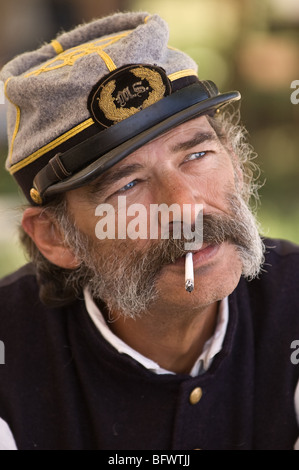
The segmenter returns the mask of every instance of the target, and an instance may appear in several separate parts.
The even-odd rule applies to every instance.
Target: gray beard
[[[156,286],[162,267],[173,262],[187,253],[184,247],[186,241],[183,237],[179,239],[171,237],[166,240],[154,240],[145,251],[136,250],[134,241],[128,240],[115,240],[115,249],[110,253],[102,253],[101,248],[101,241],[95,241],[81,232],[72,223],[67,228],[67,240],[68,244],[81,264],[79,268],[73,272],[70,282],[81,282],[82,288],[87,287],[95,301],[100,300],[106,304],[108,311],[120,314],[126,317],[135,318],[145,314],[160,295]],[[242,264],[242,275],[250,280],[258,276],[264,261],[264,245],[259,234],[257,223],[255,217],[243,199],[237,195],[229,195],[227,198],[231,215],[221,214],[208,214],[203,216],[203,243],[218,245],[226,241],[235,245]]]

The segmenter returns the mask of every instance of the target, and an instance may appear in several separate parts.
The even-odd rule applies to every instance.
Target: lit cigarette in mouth
[[[192,292],[194,288],[194,278],[193,259],[193,254],[190,252],[188,252],[185,257],[185,288],[187,292]]]

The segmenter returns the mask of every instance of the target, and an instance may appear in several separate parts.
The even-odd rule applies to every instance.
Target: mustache
[[[201,235],[201,229],[202,231],[202,243],[208,245],[219,245],[222,243],[227,241],[235,245],[240,248],[247,248],[248,244],[248,239],[246,231],[246,228],[242,222],[234,217],[226,214],[206,214],[202,216],[202,228],[196,221],[190,228],[195,239]],[[160,268],[167,264],[174,263],[177,259],[186,255],[189,250],[185,249],[186,242],[190,242],[190,239],[186,238],[182,226],[181,231],[181,237],[173,237],[173,233],[171,231],[168,239],[163,239],[153,246],[149,248],[149,257],[159,260]]]
[[[188,251],[185,247],[186,240],[182,227],[181,238],[173,237],[170,231],[168,239],[161,239],[151,244],[145,251],[135,250],[129,252],[123,260],[110,258],[110,262],[113,266],[114,275],[121,279],[131,279],[134,283],[134,294],[137,298],[141,299],[145,291],[151,291],[156,295],[154,287],[162,271],[162,267],[176,262],[176,260],[186,255]],[[202,221],[203,243],[218,245],[226,241],[248,250],[248,242],[246,245],[246,237],[247,229],[246,220],[243,224],[241,217],[236,217],[225,214],[217,214],[204,214]],[[201,229],[197,222],[192,225],[192,234],[197,229]],[[125,244],[122,251],[125,251]]]
[[[199,214],[197,220],[191,226],[189,223],[189,231],[184,231],[184,226],[180,225],[180,238],[177,229],[173,237],[174,230],[170,230],[168,238],[153,240],[141,249],[127,240],[120,240],[116,250],[112,250],[108,253],[99,253],[97,243],[90,238],[84,243],[73,243],[79,250],[78,256],[81,261],[78,276],[81,285],[87,285],[94,299],[103,300],[111,311],[122,312],[126,316],[134,318],[147,311],[149,305],[157,299],[159,294],[157,282],[162,273],[162,268],[185,256],[189,249],[185,245],[191,241],[185,237],[185,233],[206,245],[219,245],[226,241],[234,245],[242,262],[243,269],[242,274],[249,279],[257,276],[261,267],[264,246],[259,235],[254,216],[245,202],[237,195],[227,194],[229,213],[219,213]],[[196,230],[200,231],[200,235],[196,237]],[[191,251],[197,251],[197,247],[195,246]]]

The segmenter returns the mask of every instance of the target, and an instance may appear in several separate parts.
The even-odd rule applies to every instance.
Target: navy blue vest
[[[83,449],[140,450],[241,449],[292,449],[299,433],[294,406],[294,393],[299,376],[299,366],[291,362],[291,343],[299,338],[299,248],[286,242],[267,240],[268,249],[263,273],[260,278],[250,282],[241,279],[236,289],[229,298],[230,319],[222,350],[215,358],[209,370],[195,379],[185,374],[171,375],[154,375],[128,356],[119,354],[100,335],[86,311],[83,300],[63,308],[49,309],[40,304],[35,276],[30,265],[0,282],[0,340],[5,344],[5,364],[0,365],[0,417],[9,424],[19,449],[79,450]],[[190,394],[197,387],[201,387],[202,395],[195,405],[190,403]]]

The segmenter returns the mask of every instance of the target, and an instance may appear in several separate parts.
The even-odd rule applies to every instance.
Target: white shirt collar
[[[109,343],[121,354],[126,354],[130,356],[142,365],[147,369],[157,374],[173,374],[175,373],[162,368],[155,362],[139,353],[124,342],[113,333],[109,328],[101,312],[93,300],[87,288],[84,291],[84,297],[87,311],[98,330],[106,340]],[[221,350],[226,331],[228,320],[228,299],[227,297],[220,302],[217,323],[215,331],[213,335],[205,344],[201,354],[195,363],[190,373],[191,376],[195,376],[207,370],[211,364],[215,355]]]

